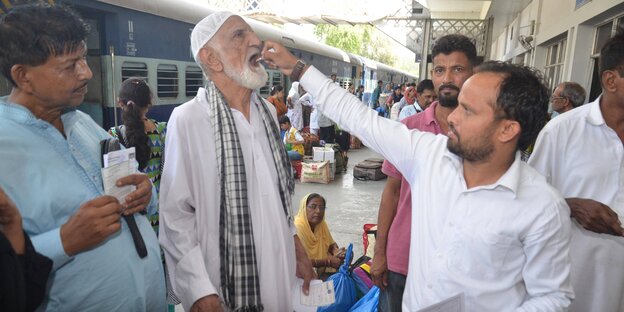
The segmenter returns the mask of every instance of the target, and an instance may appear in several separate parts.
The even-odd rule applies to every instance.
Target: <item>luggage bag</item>
[[[353,174],[354,178],[360,180],[364,181],[369,180],[373,180],[375,181],[383,179],[387,177],[381,170],[383,160],[380,162],[372,161],[375,159],[368,159],[359,163],[355,166],[353,170]]]

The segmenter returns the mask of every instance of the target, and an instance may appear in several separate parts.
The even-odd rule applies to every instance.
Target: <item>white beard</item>
[[[254,90],[264,87],[268,79],[268,75],[266,71],[262,65],[259,65],[256,69],[252,69],[250,65],[246,62],[241,72],[237,72],[228,62],[223,60],[224,72],[229,78],[233,80],[240,85],[246,88]]]

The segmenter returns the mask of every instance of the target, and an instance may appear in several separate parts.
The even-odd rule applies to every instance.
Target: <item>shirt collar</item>
[[[196,97],[199,101],[201,103],[207,103],[208,100],[206,96],[206,90],[204,87],[200,87],[197,92],[197,97]],[[260,104],[260,99],[256,91],[254,89],[250,97],[250,103],[252,104],[256,104],[256,105]],[[232,110],[237,111],[237,110],[230,108]]]
[[[0,115],[4,115],[5,117],[20,123],[27,124],[40,123],[44,123],[49,125],[49,122],[42,120],[38,118],[28,109],[23,105],[11,102],[8,100],[8,96],[3,96],[5,97],[0,97]],[[76,110],[76,108],[68,107],[63,110],[61,114],[61,118],[65,127],[67,127],[67,122],[70,121],[73,123]]]
[[[601,96],[600,96],[593,102],[586,105],[590,105],[590,110],[588,115],[587,116],[587,121],[591,124],[597,126],[599,126],[605,124],[605,122],[604,118],[600,109],[600,102]]]
[[[422,108],[417,101],[416,102],[415,100],[413,105],[415,109],[419,112],[422,112],[423,110]]]
[[[0,114],[12,120],[22,123],[27,123],[34,122],[37,118],[25,107],[19,104],[13,103],[8,100],[8,96],[3,96],[5,97],[0,98]]]
[[[438,105],[438,101],[435,101],[426,109],[422,112],[424,119],[425,124],[429,125],[434,124],[438,124],[438,123],[435,117],[435,110]]]
[[[259,95],[257,94],[255,90],[254,91],[253,90],[250,99],[252,104],[260,105],[261,104]]]
[[[491,185],[492,189],[498,186],[504,187],[508,189],[514,193],[514,197],[517,196],[517,192],[520,184],[521,174],[521,165],[522,167],[521,153],[520,151],[516,151],[514,162],[512,164],[505,173],[501,176],[497,182]]]
[[[495,183],[476,187],[465,191],[469,192],[473,192],[481,190],[493,190],[500,186],[511,191],[514,195],[514,199],[517,195],[517,192],[520,184],[522,160],[521,159],[521,153],[516,150],[514,161],[508,169]],[[443,157],[449,160],[451,163],[462,177],[462,181],[466,182],[463,177],[463,167],[462,158],[452,153],[446,148]]]

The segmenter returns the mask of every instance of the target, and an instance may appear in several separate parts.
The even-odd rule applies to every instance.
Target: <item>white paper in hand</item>
[[[102,167],[106,168],[119,163],[126,161],[136,161],[136,152],[134,147],[129,148],[120,150],[112,151],[104,155],[103,156],[103,160],[104,166]]]
[[[116,183],[118,179],[125,177],[136,172],[135,148],[133,147],[127,149],[114,151],[104,155],[104,168],[101,169],[105,195],[110,195],[118,199],[121,204],[125,201],[125,197],[136,189],[136,186],[132,185],[128,185],[120,187],[116,186]]]
[[[335,302],[335,298],[333,281],[323,282],[320,280],[312,280],[310,284],[309,294],[308,296],[304,295],[302,290],[303,280],[298,278],[293,291],[293,303],[294,311],[299,312],[315,312],[318,306],[324,306],[329,305]]]

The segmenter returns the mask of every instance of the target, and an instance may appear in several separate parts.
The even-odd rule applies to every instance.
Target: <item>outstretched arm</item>
[[[341,127],[362,140],[365,144],[381,154],[398,168],[407,177],[418,167],[417,163],[426,157],[418,154],[427,153],[427,149],[414,149],[418,145],[428,146],[436,140],[435,135],[414,130],[410,131],[405,125],[377,116],[377,113],[363,105],[356,97],[338,86],[313,67],[307,66],[303,71],[300,82],[304,87],[314,98],[321,113],[338,123]],[[277,43],[266,41],[262,54],[267,63],[278,68],[284,74],[291,75],[298,60],[285,48]],[[386,133],[393,133],[393,138],[389,140]]]

